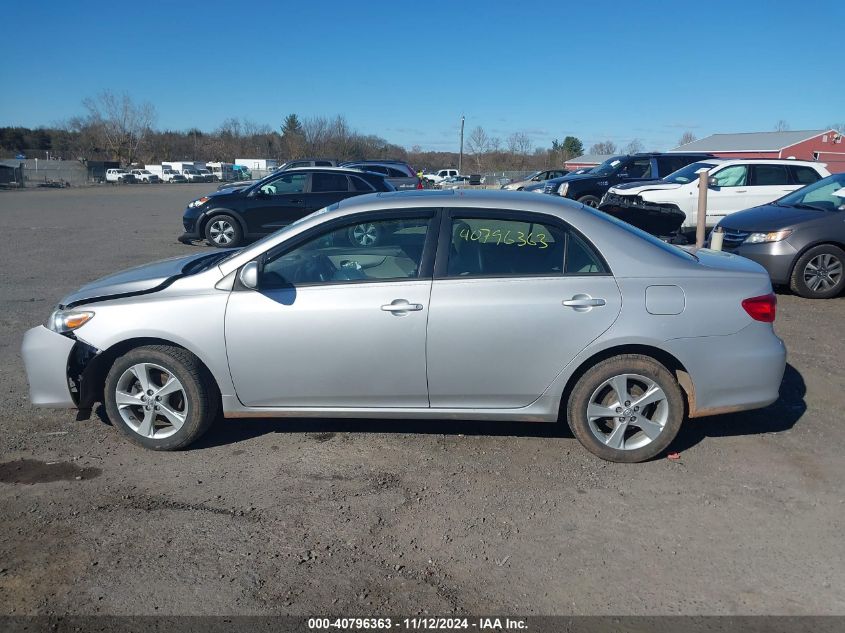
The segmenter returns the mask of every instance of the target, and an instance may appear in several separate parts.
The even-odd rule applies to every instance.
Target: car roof
[[[302,166],[275,172],[271,175],[284,174],[294,172],[328,172],[351,173],[357,174],[366,173],[374,173],[372,172],[367,172],[364,170],[347,167],[325,166]],[[373,174],[377,176],[382,174]]]
[[[744,163],[767,164],[793,165],[825,167],[825,163],[813,161],[790,159],[766,158],[723,158],[718,160],[720,164],[739,164]]]

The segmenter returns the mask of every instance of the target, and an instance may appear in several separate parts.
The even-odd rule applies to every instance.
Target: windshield
[[[609,175],[613,173],[621,166],[622,160],[618,157],[612,157],[591,170],[588,173],[596,175]]]
[[[832,175],[791,193],[776,201],[776,204],[783,206],[803,206],[832,211],[845,211],[845,197],[842,196],[845,192],[841,191],[845,186],[845,172]]]
[[[663,179],[665,182],[677,184],[686,184],[698,178],[698,172],[703,169],[707,169],[708,170],[716,165],[715,163],[701,162],[697,162],[686,166],[668,175]]]

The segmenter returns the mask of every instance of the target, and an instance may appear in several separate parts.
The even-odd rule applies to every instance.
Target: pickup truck
[[[146,170],[159,177],[160,181],[167,183],[182,182],[186,182],[186,179],[177,171],[169,167],[165,168],[160,165],[150,165],[146,165]]]
[[[434,184],[438,184],[447,178],[459,178],[461,175],[457,169],[442,169],[433,174],[423,174],[422,178]]]
[[[136,182],[135,176],[123,169],[118,168],[106,169],[105,180],[108,182],[123,184],[132,183]]]
[[[146,169],[133,169],[130,173],[135,177],[136,181],[144,183],[157,183],[162,181],[159,176]]]

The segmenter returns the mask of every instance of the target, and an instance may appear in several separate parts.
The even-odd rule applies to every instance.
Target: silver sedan
[[[583,445],[601,458],[629,463],[652,458],[668,448],[685,418],[763,407],[776,400],[785,365],[785,348],[772,329],[776,306],[768,275],[760,265],[738,256],[702,250],[694,254],[664,243],[602,213],[559,197],[530,197],[510,192],[420,191],[360,196],[323,209],[241,250],[198,254],[154,263],[99,279],[64,298],[46,324],[27,331],[22,348],[34,405],[77,408],[83,418],[96,402],[103,402],[110,420],[133,441],[149,449],[170,450],[187,446],[205,432],[221,410],[224,417],[328,417],[461,419],[566,422]],[[365,246],[350,235],[361,224],[376,226],[383,239]]]

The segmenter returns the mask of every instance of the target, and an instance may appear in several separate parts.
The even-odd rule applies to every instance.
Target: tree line
[[[322,157],[349,160],[388,158],[407,161],[416,168],[456,167],[460,161],[459,152],[425,151],[419,146],[404,148],[376,135],[362,133],[352,128],[342,115],[301,117],[294,113],[287,115],[277,128],[245,119],[228,118],[211,132],[194,128],[181,131],[155,129],[156,109],[150,102],[135,102],[129,95],[106,91],[83,102],[83,113],[55,126],[33,129],[21,127],[0,127],[0,153],[11,158],[20,151],[40,153],[39,158],[51,157],[67,160],[93,161],[114,160],[126,165],[138,163],[157,163],[168,160],[195,160],[233,162],[235,158],[273,158],[280,161],[308,157]],[[464,139],[463,172],[525,171],[562,167],[567,161],[586,152],[581,140],[574,136],[552,141],[551,147],[537,147],[526,132],[516,132],[504,139],[489,135],[482,126],[475,126]],[[634,139],[621,149],[611,140],[593,144],[586,153],[595,154],[633,153],[644,149],[640,139]],[[691,132],[686,132],[679,142],[695,140]]]

